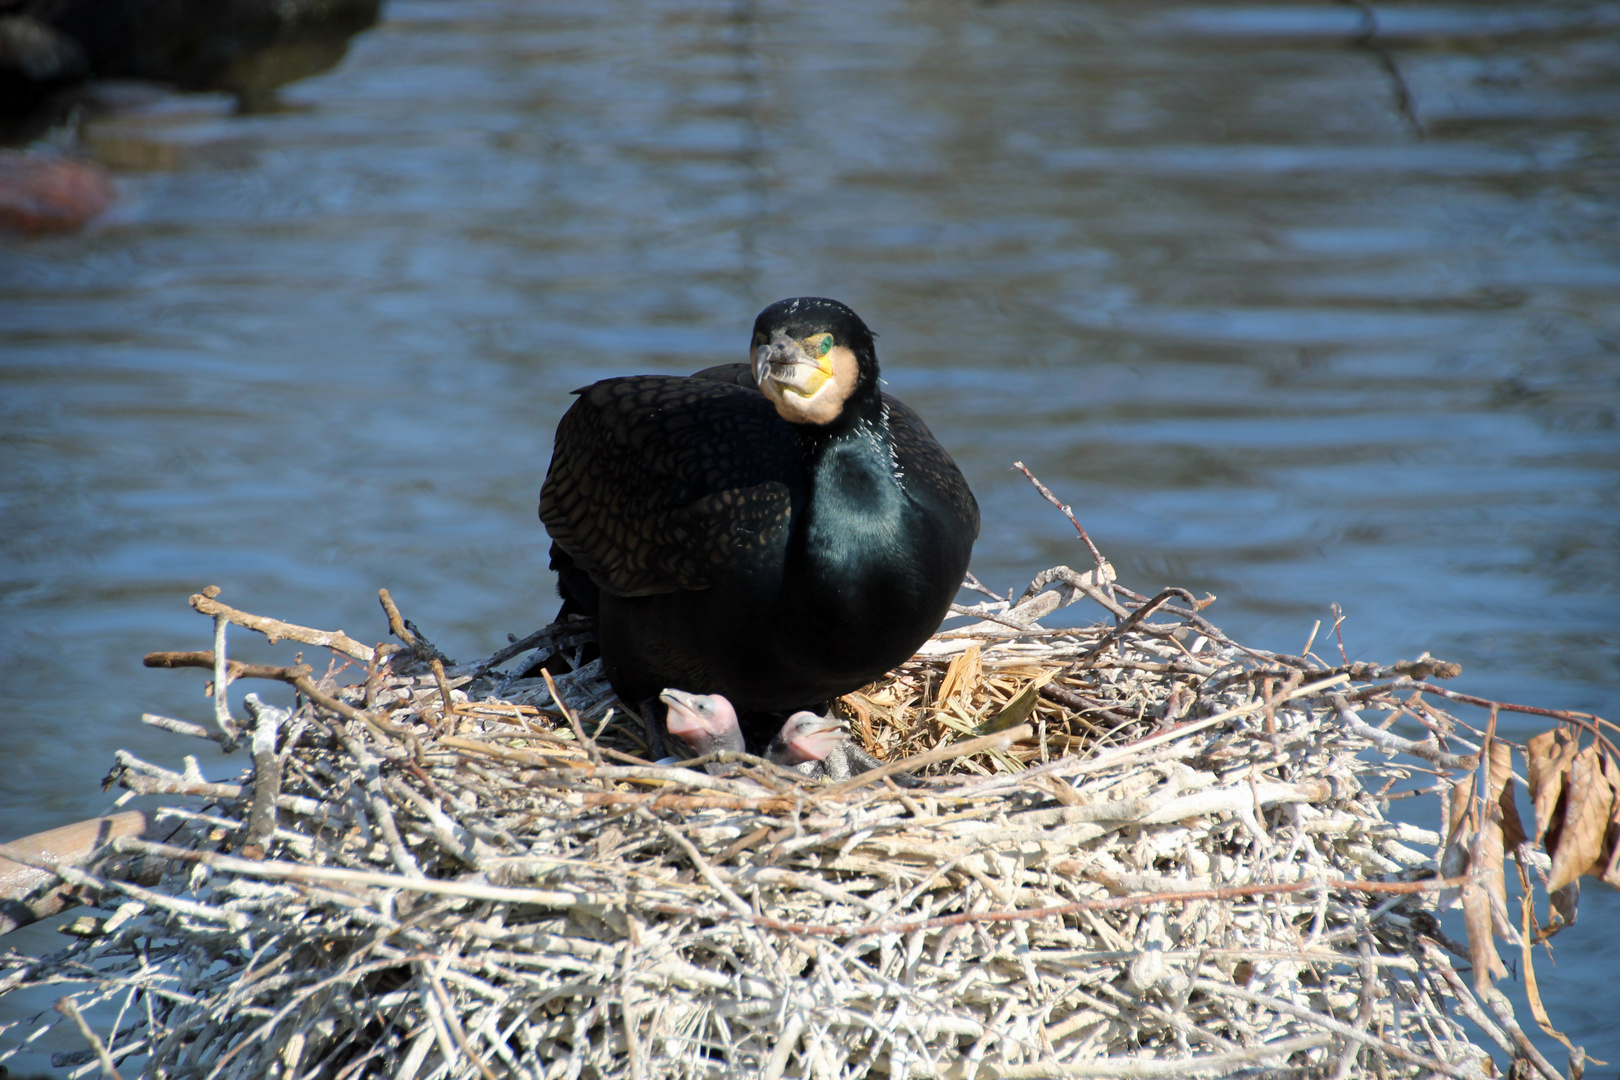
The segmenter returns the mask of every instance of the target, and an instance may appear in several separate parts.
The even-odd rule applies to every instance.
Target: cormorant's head
[[[742,738],[737,714],[728,699],[721,695],[698,695],[667,687],[658,696],[668,706],[666,726],[671,735],[682,740],[697,756],[724,749],[742,750]]]
[[[823,760],[849,737],[840,721],[822,717],[808,711],[800,711],[790,716],[768,750],[766,755],[772,760],[789,766],[805,762]]]
[[[765,308],[755,320],[751,349],[753,373],[762,392],[772,401],[780,415],[790,423],[827,425],[841,416],[848,401],[858,393],[874,393],[879,375],[872,333],[857,314],[839,301],[818,297],[800,297],[779,301]]]

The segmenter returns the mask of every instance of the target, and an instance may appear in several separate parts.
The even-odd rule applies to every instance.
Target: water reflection
[[[1209,616],[1236,636],[1292,653],[1338,600],[1352,658],[1388,660],[1427,651],[1463,664],[1469,692],[1620,715],[1620,642],[1612,609],[1620,577],[1620,329],[1615,118],[1620,116],[1620,31],[1609,8],[1564,5],[1379,11],[1376,43],[1408,87],[1419,140],[1356,9],[1029,3],[994,5],[549,5],[398,2],[337,71],[283,91],[293,111],[242,117],[215,100],[145,101],[89,123],[84,144],[122,169],[123,209],[90,236],[10,241],[0,254],[0,636],[9,751],[31,768],[0,772],[0,834],[29,831],[103,809],[95,787],[115,746],[172,763],[178,748],[134,723],[139,711],[206,717],[194,680],[137,666],[148,649],[199,647],[208,629],[183,598],[213,582],[233,604],[373,639],[384,632],[374,593],[382,585],[451,654],[471,657],[543,622],[554,607],[534,505],[554,423],[573,388],[610,372],[683,370],[742,356],[752,315],[770,299],[815,291],[844,298],[877,328],[891,390],[920,410],[966,470],[986,514],[974,572],[1004,590],[1052,563],[1082,561],[1070,528],[1008,466],[1020,458],[1066,499],[1133,588],[1176,584],[1220,595]],[[1555,1011],[1603,1001],[1617,946],[1592,933],[1560,960]],[[1594,1003],[1580,1035],[1599,1058],[1620,1054]],[[1579,933],[1618,913],[1612,898],[1592,888]]]

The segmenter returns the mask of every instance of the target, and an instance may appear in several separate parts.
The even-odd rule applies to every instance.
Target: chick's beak
[[[789,744],[801,760],[823,760],[841,743],[847,740],[848,735],[840,721],[819,717],[812,720],[801,720],[796,726]]]
[[[666,726],[670,734],[678,738],[707,730],[706,726],[693,704],[694,695],[675,689],[666,689],[658,696],[668,707]]]

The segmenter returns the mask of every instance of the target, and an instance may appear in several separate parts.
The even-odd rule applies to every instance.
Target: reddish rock
[[[32,233],[74,230],[107,209],[115,199],[115,189],[107,172],[94,163],[64,158],[53,158],[12,151],[0,151],[0,227]]]

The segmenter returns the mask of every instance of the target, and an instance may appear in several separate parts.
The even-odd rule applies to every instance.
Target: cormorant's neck
[[[886,444],[888,419],[881,393],[873,386],[865,386],[849,399],[837,417],[830,423],[823,425],[795,425],[809,458],[815,459],[824,448],[853,439],[868,439],[874,432]]]

